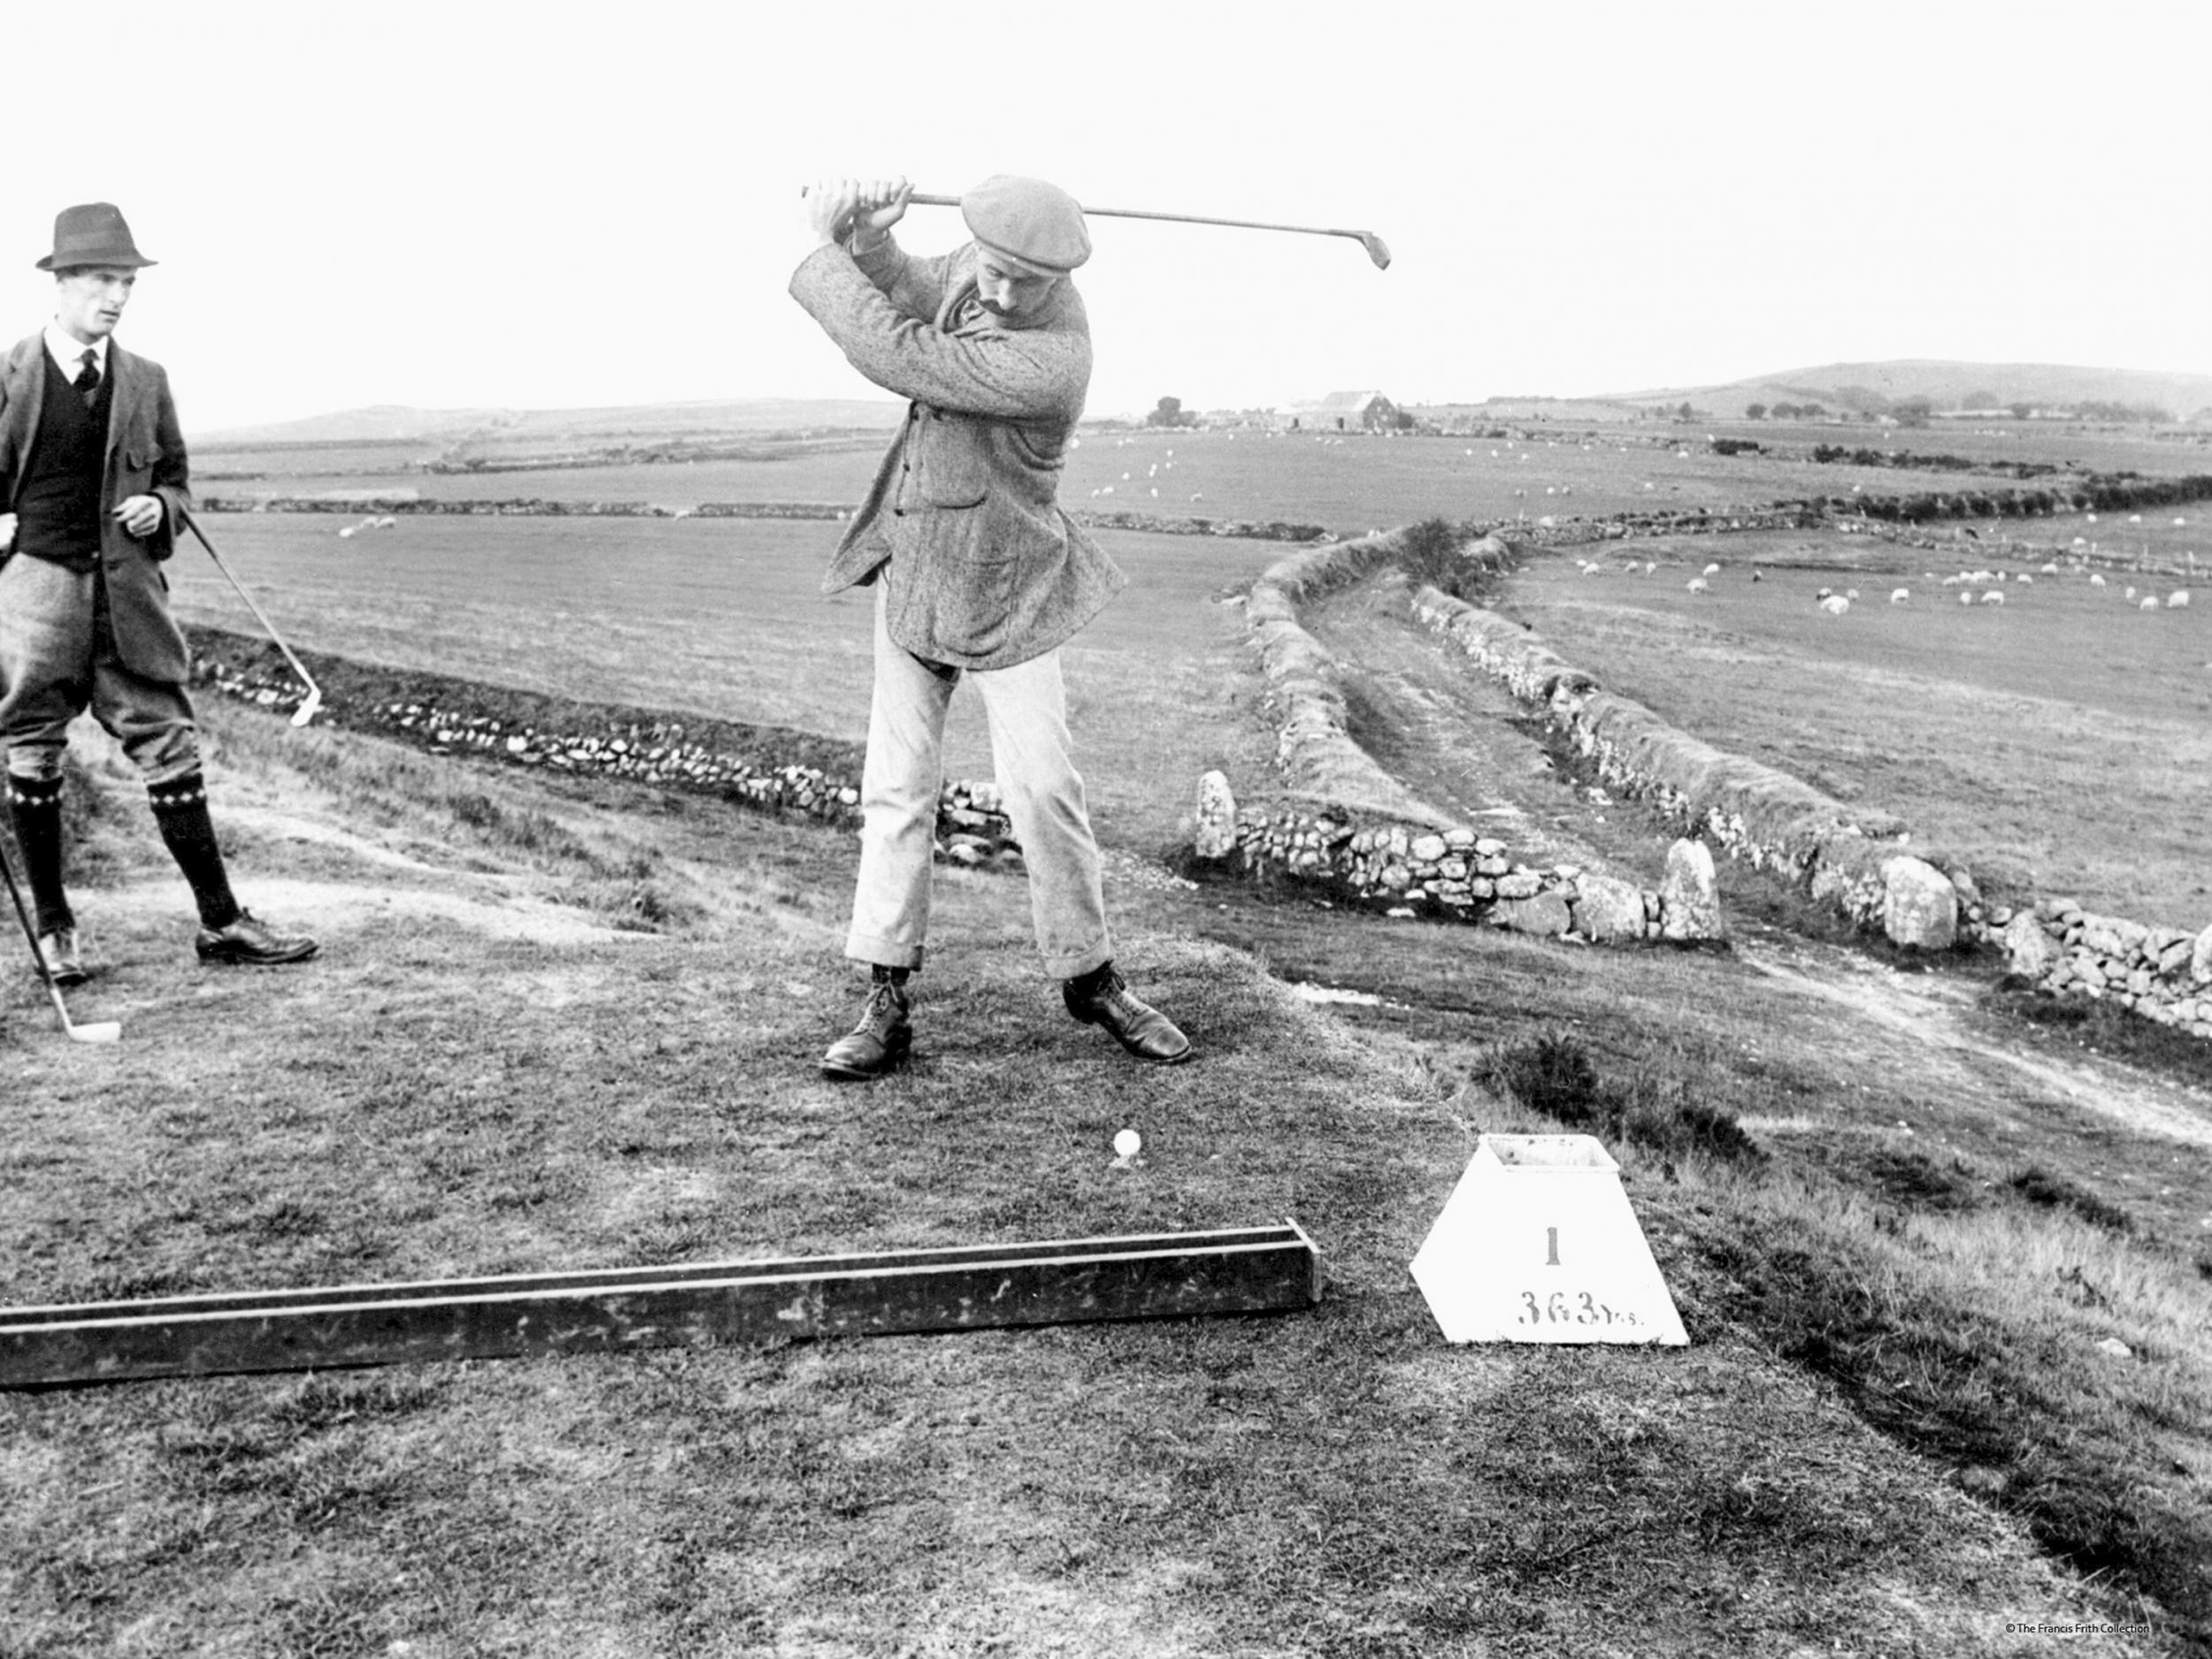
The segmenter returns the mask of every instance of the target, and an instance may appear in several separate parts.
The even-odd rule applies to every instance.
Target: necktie
[[[96,354],[92,349],[87,349],[81,356],[81,370],[73,383],[80,392],[88,408],[91,407],[96,400],[101,379]]]

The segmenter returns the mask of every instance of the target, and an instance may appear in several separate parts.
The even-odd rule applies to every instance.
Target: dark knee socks
[[[75,924],[66,899],[64,880],[61,797],[63,780],[11,777],[7,780],[12,826],[23,861],[35,912],[36,930],[42,934],[71,927]]]
[[[193,892],[203,924],[211,928],[227,927],[237,919],[240,911],[228,883],[226,867],[208,810],[203,775],[197,771],[166,783],[149,786],[149,800],[164,841]]]

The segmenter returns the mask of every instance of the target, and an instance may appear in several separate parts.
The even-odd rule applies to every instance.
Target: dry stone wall
[[[319,652],[303,657],[326,698],[315,724],[373,732],[441,755],[463,755],[544,772],[592,775],[703,794],[751,808],[795,812],[844,829],[859,826],[860,744],[701,717],[581,703],[439,675],[383,669]],[[273,645],[219,629],[190,627],[194,685],[288,716],[302,701],[302,687]],[[941,791],[936,840],[940,859],[969,866],[1019,867],[1019,848],[995,783],[949,781]]]
[[[1224,775],[1215,771],[1201,780],[1197,852],[1245,875],[1287,878],[1324,888],[1349,902],[1401,916],[1476,922],[1541,936],[1569,936],[1596,942],[1708,940],[1723,936],[1709,855],[1700,879],[1694,855],[1686,858],[1683,880],[1658,892],[1568,864],[1538,867],[1514,859],[1507,843],[1467,828],[1394,822],[1325,803],[1286,799],[1237,805]]]
[[[1910,948],[1942,950],[1978,936],[1987,919],[1963,862],[1934,849],[1908,849],[1909,833],[1901,820],[1886,813],[1855,811],[1778,770],[1732,755],[1679,731],[1639,703],[1604,690],[1593,677],[1569,664],[1525,626],[1429,588],[1413,597],[1415,618],[1456,643],[1484,671],[1545,717],[1615,793],[1645,801],[1691,833],[1707,837],[1733,857],[1806,886],[1861,926]]]
[[[2197,934],[2088,913],[2070,898],[2050,898],[2016,913],[2001,934],[2008,971],[2055,996],[2114,1001],[2144,1017],[2200,1038],[2212,1037],[2212,926]]]
[[[1700,895],[1687,887],[1671,912],[1660,894],[1571,865],[1539,866],[1514,858],[1507,843],[1454,823],[1413,796],[1350,738],[1333,658],[1297,621],[1300,605],[1404,558],[1417,532],[1402,530],[1293,555],[1270,567],[1254,585],[1245,604],[1279,726],[1278,764],[1288,796],[1238,806],[1225,776],[1212,772],[1201,781],[1194,847],[1202,857],[1227,863],[1247,875],[1275,874],[1325,887],[1351,901],[1399,914],[1479,920],[1524,932],[1608,941],[1717,937],[1719,913],[1708,876]],[[1510,565],[1512,549],[1494,535],[1457,542],[1447,557],[1472,569],[1496,572]]]
[[[351,516],[370,510],[392,518],[463,516],[637,518],[667,519],[691,518],[841,522],[849,517],[849,510],[829,503],[803,502],[741,502],[672,505],[639,501],[519,496],[498,498],[425,498],[407,485],[385,493],[372,488],[307,496],[259,495],[204,497],[199,510],[212,513],[292,513]],[[1068,517],[1087,527],[1125,529],[1158,534],[1179,534],[1301,543],[1334,542],[1335,534],[1322,526],[1293,522],[1156,515],[1136,511],[1071,510]]]

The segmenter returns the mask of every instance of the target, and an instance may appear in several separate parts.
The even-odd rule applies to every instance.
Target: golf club
[[[1359,241],[1378,269],[1388,269],[1392,256],[1383,240],[1371,232],[1279,224],[1141,210],[1094,207],[1086,204],[1081,208],[1085,216],[1147,219],[1229,227],[1345,237]],[[960,197],[914,192],[908,198],[910,205],[959,206]]]
[[[295,727],[305,726],[322,706],[322,693],[310,674],[279,634],[276,628],[210,542],[190,512],[180,510],[184,523],[265,630],[306,689],[306,695],[290,718]]]
[[[65,1032],[73,1041],[87,1043],[112,1043],[120,1037],[120,1024],[113,1021],[78,1025],[72,1022],[59,987],[55,982],[40,951],[35,931],[19,889],[14,873],[4,851],[0,849],[0,877],[4,877],[16,913],[40,976],[49,992]]]

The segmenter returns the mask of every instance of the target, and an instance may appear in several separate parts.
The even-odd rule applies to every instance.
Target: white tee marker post
[[[1688,1336],[1619,1179],[1619,1166],[1594,1136],[1486,1133],[1412,1263],[1411,1272],[1448,1341],[1687,1346]]]

